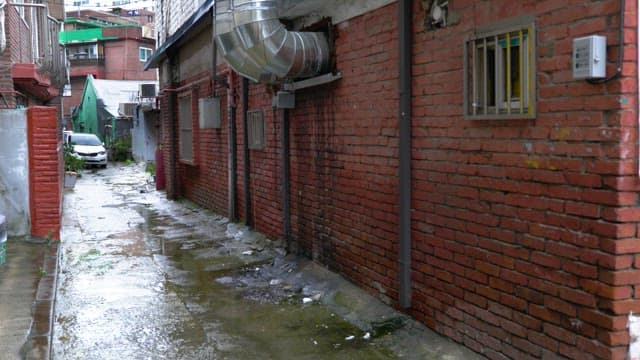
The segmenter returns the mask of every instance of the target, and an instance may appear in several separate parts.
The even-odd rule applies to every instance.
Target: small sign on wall
[[[199,127],[202,129],[216,129],[221,128],[220,99],[216,97],[210,97],[206,98],[199,98]]]

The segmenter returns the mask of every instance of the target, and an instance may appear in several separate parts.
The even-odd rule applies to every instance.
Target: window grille
[[[533,23],[531,23],[477,35],[465,43],[464,51],[465,65],[465,116],[472,119],[529,118],[535,118],[535,59],[534,55],[535,43],[535,32]]]
[[[248,145],[249,149],[253,149],[258,150],[264,149],[266,141],[264,117],[262,110],[247,111],[248,139]]]

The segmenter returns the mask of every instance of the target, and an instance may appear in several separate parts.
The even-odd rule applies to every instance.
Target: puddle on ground
[[[216,356],[222,358],[245,359],[268,358],[276,359],[295,358],[336,359],[395,359],[391,352],[371,341],[371,333],[364,332],[340,318],[326,307],[313,301],[303,305],[303,294],[296,289],[277,291],[277,287],[261,281],[247,281],[247,274],[258,272],[263,263],[259,262],[250,264],[228,257],[200,259],[193,255],[191,250],[177,250],[173,258],[177,276],[172,279],[172,269],[167,270],[166,288],[178,295],[206,330],[207,341],[214,345]],[[183,277],[186,271],[191,282],[185,283]],[[222,266],[211,266],[218,263]]]
[[[179,205],[164,204],[158,207],[145,203],[147,194],[131,191],[129,195],[115,194],[126,182],[119,181],[108,184],[99,176],[90,179],[103,182],[106,191],[100,197],[107,200],[123,195],[116,206],[89,202],[84,213],[99,212],[101,225],[81,224],[84,238],[68,240],[62,256],[53,345],[53,359],[370,359],[396,359],[396,355],[375,341],[377,333],[360,330],[333,312],[319,301],[320,294],[312,293],[303,285],[292,285],[282,280],[293,268],[267,242],[218,216]],[[393,324],[381,324],[379,329],[390,330]],[[75,196],[82,196],[82,184],[78,185]]]

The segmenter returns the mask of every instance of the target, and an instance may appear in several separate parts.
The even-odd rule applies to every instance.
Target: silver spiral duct
[[[300,78],[313,76],[319,74],[328,67],[329,57],[329,46],[323,33],[288,31],[279,20],[278,15],[279,11],[278,1],[268,0],[224,0],[216,3],[216,41],[223,57],[234,70],[244,76],[256,82],[287,78]]]

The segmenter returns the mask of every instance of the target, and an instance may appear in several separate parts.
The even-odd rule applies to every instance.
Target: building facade
[[[65,72],[63,52],[57,41],[61,23],[52,16],[46,3],[16,2],[9,2],[1,1],[0,16],[3,20],[0,26],[0,65],[2,72],[0,79],[0,107],[7,108],[25,107],[36,105],[49,104],[55,100],[64,83],[65,77]],[[57,10],[57,3],[53,3],[52,9]]]
[[[59,95],[66,79],[64,54],[58,42],[58,34],[62,25],[63,10],[62,1],[0,1],[0,135],[2,164],[0,172],[0,213],[6,216],[10,236],[34,236],[58,240],[62,208],[62,170],[61,129],[58,115],[60,106]]]
[[[67,126],[71,128],[70,120],[80,103],[85,83],[88,75],[98,79],[119,80],[148,80],[152,82],[156,81],[158,73],[154,70],[144,71],[144,63],[155,49],[155,41],[151,30],[153,26],[153,13],[148,11],[139,12],[135,14],[128,14],[123,10],[119,9],[114,12],[104,12],[92,10],[72,11],[68,12],[65,22],[65,29],[60,35],[60,41],[65,47],[66,55],[70,64],[69,83],[64,99],[64,116],[67,121]]]
[[[146,66],[160,69],[161,136],[168,197],[183,197],[250,226],[327,266],[438,332],[490,358],[627,359],[637,336],[627,327],[640,310],[637,292],[640,282],[638,131],[638,3],[621,0],[587,1],[382,1],[312,1],[280,2],[280,8],[268,10],[287,25],[285,32],[320,32],[300,61],[284,67],[280,52],[265,57],[273,39],[254,37],[243,20],[258,14],[256,9],[206,1],[177,26],[157,30],[167,34]],[[302,79],[287,70],[322,62]],[[159,19],[171,13],[160,8]],[[218,22],[212,35],[214,11]]]

